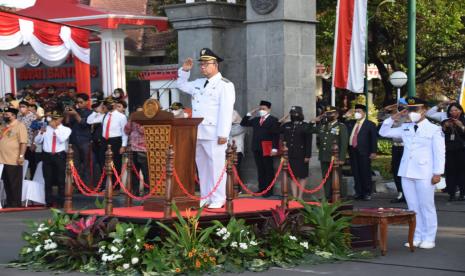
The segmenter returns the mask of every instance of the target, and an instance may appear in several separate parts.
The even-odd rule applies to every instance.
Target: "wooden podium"
[[[160,180],[164,175],[166,164],[166,154],[170,145],[172,145],[175,153],[174,166],[176,172],[187,191],[191,194],[195,194],[195,181],[196,169],[195,160],[197,133],[197,127],[203,119],[201,118],[174,118],[172,113],[160,110],[160,106],[159,102],[153,99],[149,99],[144,104],[144,110],[140,112],[136,112],[131,115],[131,119],[144,127],[145,140],[147,149],[147,157],[149,173],[149,182],[151,190],[156,189],[155,194],[143,202],[144,210],[149,211],[163,211],[165,206],[165,179]],[[199,206],[199,202],[186,196],[172,176],[172,192],[173,200],[179,209],[184,209]]]

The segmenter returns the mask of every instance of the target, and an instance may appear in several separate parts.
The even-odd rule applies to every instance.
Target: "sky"
[[[32,6],[33,6],[36,1],[37,0],[0,0],[0,5],[9,7],[22,8],[26,8]]]

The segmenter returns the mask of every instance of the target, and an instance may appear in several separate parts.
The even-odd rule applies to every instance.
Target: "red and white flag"
[[[335,40],[333,58],[333,90],[336,88],[346,89],[356,93],[363,93],[364,83],[366,42],[367,30],[367,0],[338,0],[336,19]]]

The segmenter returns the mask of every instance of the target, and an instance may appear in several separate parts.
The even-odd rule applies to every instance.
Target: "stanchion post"
[[[286,208],[288,208],[288,149],[286,145],[286,142],[283,142],[283,146],[282,150],[283,154],[282,177],[281,189],[282,193],[282,201],[281,205],[285,207]]]
[[[335,141],[332,146],[333,165],[331,174],[332,180],[332,202],[334,203],[340,200],[340,176],[339,172],[340,168],[339,159],[339,147],[336,141]]]
[[[233,215],[233,206],[234,190],[233,169],[233,158],[234,158],[231,144],[228,144],[226,152],[227,171],[226,192],[226,209],[227,213],[231,216]]]
[[[237,171],[238,158],[237,149],[237,145],[235,141],[236,140],[233,140],[231,150],[232,148],[232,161],[233,165],[236,169]],[[232,181],[233,179],[233,188],[234,192],[233,194],[233,198],[237,198],[239,191],[239,186],[237,178],[236,180],[236,176],[233,171]],[[238,174],[238,171],[237,172]]]
[[[130,192],[132,192],[132,186],[137,183],[132,183],[132,174],[136,172],[132,172],[133,162],[133,153],[130,147],[130,145],[128,145],[126,153],[127,158],[126,177],[126,189]],[[129,194],[126,194],[126,196],[125,203],[126,207],[130,207],[133,205],[133,201]]]
[[[165,197],[164,216],[165,220],[171,218],[172,214],[172,188],[173,190],[172,184],[172,180],[174,168],[174,162],[175,153],[173,147],[173,145],[170,145],[167,151],[166,158],[166,168]]]
[[[68,212],[72,210],[72,205],[73,185],[73,179],[71,167],[71,162],[73,162],[73,157],[74,153],[71,144],[69,144],[68,149],[66,161],[66,172],[65,187],[64,212]]]
[[[112,215],[113,211],[113,185],[112,181],[113,171],[112,165],[113,167],[113,154],[111,149],[111,145],[108,145],[107,152],[106,150],[105,157],[106,181],[105,200],[105,215],[109,216]]]

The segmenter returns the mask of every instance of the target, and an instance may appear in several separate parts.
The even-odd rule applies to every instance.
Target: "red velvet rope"
[[[134,200],[143,201],[147,199],[156,193],[157,189],[161,184],[161,183],[166,176],[164,171],[163,174],[158,183],[157,182],[153,190],[150,191],[147,195],[140,197],[133,194],[123,185],[115,167],[113,166],[112,165],[113,172],[116,178],[116,182],[127,195]]]
[[[74,166],[71,166],[72,175],[76,186],[81,193],[82,194],[86,196],[92,196],[99,195],[103,195],[103,192],[98,192],[98,189],[93,190],[88,187],[83,183],[78,174]],[[105,173],[105,171],[102,175],[101,179],[104,179]]]
[[[320,184],[316,187],[312,189],[305,189],[305,187],[301,185],[301,184],[296,178],[294,174],[290,165],[289,163],[288,165],[288,169],[290,176],[292,180],[299,188],[301,190],[305,193],[312,194],[322,189],[322,188],[327,181],[330,175],[333,168],[334,160],[335,159],[332,159],[329,167],[327,172],[325,176],[322,180]]]
[[[203,197],[198,197],[189,193],[185,187],[180,180],[175,169],[174,168],[173,175],[175,179],[175,180],[185,195],[186,195],[190,198],[196,200],[204,200],[210,197],[218,188],[226,172],[227,166],[228,165],[225,165],[219,179],[212,190],[205,196]]]
[[[238,174],[237,169],[234,165],[233,168],[233,172],[235,176],[235,177],[240,185],[246,192],[246,193],[250,194],[254,196],[262,196],[269,192],[271,189],[275,184],[278,178],[283,166],[283,162],[282,160],[273,180],[267,188],[261,192],[257,193],[256,193],[252,191],[243,183]]]

